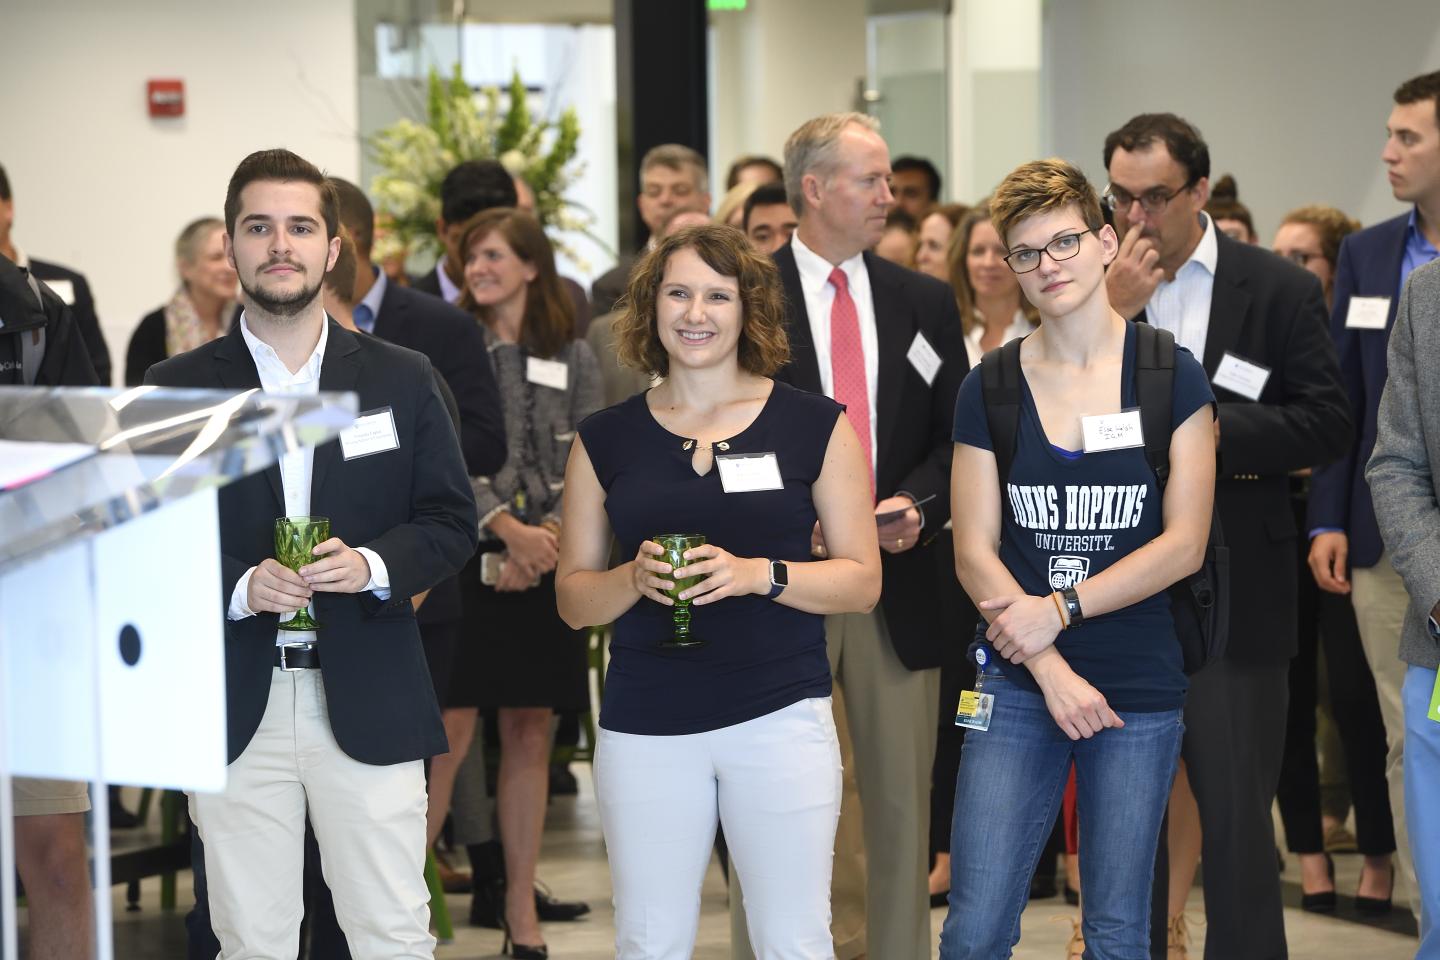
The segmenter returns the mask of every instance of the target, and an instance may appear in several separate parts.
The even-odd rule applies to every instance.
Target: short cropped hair
[[[942,182],[941,174],[930,160],[919,157],[907,155],[896,158],[892,163],[892,173],[913,172],[918,172],[926,176],[929,188],[931,203],[938,201],[941,192]]]
[[[1119,147],[1131,152],[1147,148],[1156,143],[1163,143],[1171,157],[1184,167],[1190,182],[1210,176],[1210,157],[1207,145],[1198,129],[1192,124],[1172,113],[1138,114],[1120,128],[1107,136],[1104,143],[1103,158],[1105,167],[1108,171],[1114,151]]]
[[[1361,223],[1333,207],[1321,205],[1308,205],[1291,211],[1282,219],[1282,225],[1294,223],[1312,227],[1319,237],[1321,252],[1332,268],[1337,267],[1340,244],[1346,236],[1361,229]]]
[[[777,181],[783,180],[783,169],[779,163],[768,156],[760,155],[746,155],[735,160],[731,165],[728,171],[726,181],[726,189],[733,189],[738,182],[742,171],[749,167],[768,167],[773,174],[772,180]]]
[[[441,217],[448,224],[460,224],[484,210],[499,207],[515,207],[519,202],[513,176],[496,160],[469,160],[459,164],[447,173],[440,187]]]
[[[755,251],[743,233],[732,227],[714,224],[684,229],[663,240],[640,260],[634,268],[614,326],[617,355],[622,364],[652,376],[668,375],[669,357],[659,337],[657,301],[666,266],[673,255],[683,249],[692,249],[714,272],[737,280],[743,318],[738,347],[739,367],[758,376],[771,376],[790,358],[779,272],[771,258]]]
[[[742,224],[747,231],[752,211],[758,207],[788,204],[787,193],[784,183],[776,182],[761,185],[747,197],[744,206],[744,212]]]
[[[240,212],[240,195],[244,188],[252,183],[265,181],[310,183],[319,190],[321,211],[327,233],[327,239],[334,239],[339,229],[338,200],[334,189],[320,169],[295,153],[285,149],[270,149],[251,153],[238,165],[229,182],[224,207],[224,219],[227,232],[233,237]]]
[[[358,269],[359,259],[356,245],[347,228],[342,226],[340,232],[340,250],[335,263],[325,275],[324,282],[326,289],[347,306],[354,306],[354,292]]]
[[[657,166],[663,166],[678,172],[685,172],[687,167],[691,170],[697,191],[707,191],[708,167],[704,157],[690,147],[674,143],[657,145],[644,154],[640,167],[640,175],[643,180],[644,173]]]
[[[1008,232],[1024,219],[1075,205],[1089,230],[1099,230],[1105,223],[1096,191],[1079,168],[1060,158],[1051,158],[1022,164],[1005,177],[990,198],[991,219],[1003,244],[1008,247]]]
[[[368,261],[373,246],[375,215],[373,207],[365,193],[355,184],[337,177],[328,178],[337,193],[341,223],[348,232],[355,248],[355,257]]]
[[[1406,105],[1421,102],[1428,99],[1433,100],[1438,126],[1440,126],[1440,70],[1412,78],[1399,86],[1394,94],[1394,102],[1398,105]]]
[[[857,112],[840,112],[815,117],[803,124],[788,137],[784,150],[785,187],[790,204],[798,216],[804,211],[803,177],[810,172],[828,177],[836,166],[836,151],[840,135],[849,126],[856,125],[878,133],[880,123],[873,117]]]

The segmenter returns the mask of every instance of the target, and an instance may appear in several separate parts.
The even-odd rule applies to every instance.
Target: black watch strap
[[[1060,591],[1060,596],[1065,606],[1069,621],[1068,628],[1078,627],[1085,621],[1077,591],[1073,586],[1067,586]]]
[[[788,585],[788,568],[784,562],[776,560],[769,560],[769,573],[771,588],[767,595],[767,599],[773,599],[779,596]]]

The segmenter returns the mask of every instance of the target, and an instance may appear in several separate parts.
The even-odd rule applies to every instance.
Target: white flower
[[[513,176],[523,173],[526,166],[526,156],[518,149],[512,149],[502,154],[498,159],[502,166]]]

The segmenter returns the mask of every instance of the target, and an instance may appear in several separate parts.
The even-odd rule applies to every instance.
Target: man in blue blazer
[[[1312,537],[1309,564],[1319,586],[1332,593],[1352,593],[1362,641],[1379,696],[1389,746],[1386,768],[1401,868],[1412,891],[1417,887],[1405,823],[1402,756],[1405,729],[1401,695],[1406,665],[1396,656],[1408,599],[1401,578],[1393,568],[1377,524],[1371,491],[1364,474],[1376,441],[1378,408],[1387,377],[1387,347],[1401,289],[1412,270],[1436,258],[1440,239],[1440,71],[1411,79],[1397,88],[1382,155],[1396,199],[1414,205],[1406,213],[1348,236],[1342,243],[1338,257],[1331,325],[1356,434],[1344,458],[1319,470],[1313,475],[1307,527]]]

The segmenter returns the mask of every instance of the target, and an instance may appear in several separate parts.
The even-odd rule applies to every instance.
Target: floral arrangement
[[[429,73],[425,124],[404,118],[375,135],[371,143],[375,158],[383,170],[371,183],[380,225],[374,251],[376,261],[399,255],[442,253],[434,225],[441,212],[440,186],[448,171],[465,160],[496,159],[513,175],[522,178],[535,194],[535,215],[551,234],[558,250],[574,255],[557,233],[576,232],[592,237],[593,215],[563,197],[565,191],[583,171],[583,164],[576,159],[581,127],[573,109],[566,110],[557,122],[535,121],[529,110],[526,90],[516,70],[509,88],[508,109],[502,113],[500,88],[487,88],[477,97],[464,80],[458,63],[447,83],[433,67]]]

